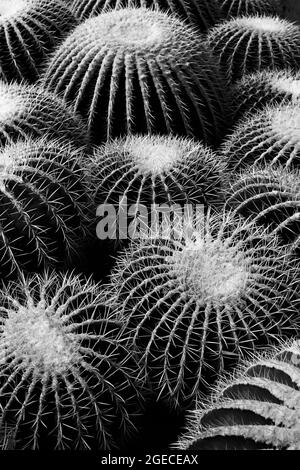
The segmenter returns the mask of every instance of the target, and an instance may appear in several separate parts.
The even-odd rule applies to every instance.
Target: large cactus
[[[22,278],[18,284],[12,284],[1,293],[0,324],[0,400],[1,408],[0,425],[5,435],[5,424],[9,423],[9,438],[15,449],[83,449],[106,450],[119,446],[124,438],[134,431],[134,423],[141,408],[138,372],[135,361],[120,339],[121,325],[114,315],[105,308],[105,295],[99,286],[74,275],[47,275],[40,276],[36,275],[28,280]]]
[[[221,10],[224,16],[228,18],[232,17],[236,17],[246,15],[253,15],[257,14],[262,15],[275,15],[281,12],[282,8],[281,4],[282,0],[218,0],[219,5],[220,3]]]
[[[108,12],[87,20],[76,28],[54,55],[44,76],[44,83],[46,87],[62,94],[87,120],[96,143],[131,133],[174,133],[198,137],[209,143],[217,143],[221,138],[228,123],[228,100],[225,82],[216,59],[203,43],[201,36],[196,33],[195,29],[186,25],[178,19],[163,12],[153,11],[142,8],[127,8]]]
[[[42,64],[51,52],[52,52],[68,33],[78,23],[71,11],[63,1],[57,0],[1,0],[0,5],[0,47],[1,51],[0,60],[0,78],[8,82],[12,80],[33,82],[39,77]]]
[[[266,354],[254,358],[243,366],[233,378],[222,380],[219,385],[210,402],[202,405],[202,407],[194,412],[187,427],[187,432],[176,445],[177,448],[196,452],[202,450],[252,450],[256,449],[277,450],[300,450],[300,342],[296,340]]]

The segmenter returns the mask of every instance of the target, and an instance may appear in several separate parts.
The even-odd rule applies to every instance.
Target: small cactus
[[[68,139],[78,146],[82,147],[87,145],[89,140],[88,136],[88,132],[83,122],[59,97],[40,88],[32,85],[6,84],[0,82],[0,147],[8,143],[29,137],[41,137],[46,133],[53,138],[59,138]]]
[[[0,217],[1,223],[0,232],[1,236],[0,249],[1,262],[0,269],[0,279],[6,279],[18,274],[23,270],[34,272],[49,265],[60,265],[64,263],[73,263],[77,258],[88,235],[90,221],[87,215],[91,206],[88,195],[88,187],[85,181],[85,176],[79,164],[82,154],[70,145],[59,141],[48,141],[44,139],[8,144],[4,149],[0,150],[0,178],[1,182],[0,195]]]
[[[204,32],[217,22],[221,17],[221,12],[218,4],[218,0],[179,0],[175,1],[169,0],[75,0],[73,3],[72,10],[77,17],[82,20],[95,16],[111,8],[130,7],[136,7],[155,8],[159,10],[169,12],[176,15],[187,22]]]
[[[223,150],[223,155],[227,163],[228,169],[232,171],[239,171],[244,169],[255,163],[268,163],[274,165],[280,164],[286,167],[299,167],[300,157],[300,108],[298,103],[290,103],[277,106],[269,105],[261,111],[247,117],[239,122],[232,133],[224,143]]]
[[[228,124],[228,100],[225,82],[217,60],[205,46],[201,37],[194,29],[178,19],[163,12],[154,11],[143,8],[127,8],[108,12],[87,20],[76,28],[54,55],[44,76],[43,82],[47,88],[59,93],[68,101],[86,118],[95,143],[133,133],[152,133],[167,134],[171,133],[199,137],[207,143],[215,143],[222,137]]]
[[[266,105],[275,104],[273,105],[300,101],[300,72],[296,72],[288,71],[264,71],[253,74],[246,75],[234,85],[233,89],[234,103],[234,120],[235,122],[246,113],[253,113],[262,110]]]
[[[251,168],[237,177],[231,182],[227,194],[225,207],[228,209],[234,209],[236,213],[250,219],[257,224],[265,226],[272,233],[276,235],[283,244],[290,244],[292,252],[300,250],[300,175],[299,171],[290,171],[279,167],[275,169],[268,167],[260,168]]]
[[[37,80],[40,74],[41,66],[50,53],[52,52],[68,33],[73,28],[77,25],[77,20],[63,1],[57,0],[1,0],[0,5],[0,46],[1,50],[0,63],[0,79],[9,82],[13,80],[20,82],[27,81],[32,83]]]
[[[209,403],[205,404],[194,412],[189,423],[187,432],[174,447],[195,452],[202,450],[252,450],[256,449],[277,450],[300,450],[300,343],[298,339],[290,343],[285,344],[269,353],[254,358],[246,363],[233,378],[222,380]]]
[[[275,237],[256,227],[224,213],[222,217],[210,214],[202,220],[202,225],[190,236],[176,237],[167,235],[150,237],[132,244],[119,259],[111,277],[114,300],[131,332],[132,340],[142,357],[141,364],[150,380],[157,395],[167,399],[169,403],[181,406],[194,399],[201,386],[216,379],[215,375],[238,361],[242,353],[254,349],[257,345],[279,340],[283,334],[292,335],[299,320],[299,297],[296,265],[283,249],[279,248]]]
[[[232,19],[218,25],[211,29],[208,35],[207,42],[219,59],[222,65],[227,72],[229,80],[233,82],[241,78],[245,74],[258,72],[268,68],[272,70],[289,68],[299,69],[300,63],[300,28],[294,24],[278,17],[260,16],[245,16]]]
[[[223,16],[228,18],[232,17],[247,16],[258,14],[259,15],[275,15],[281,12],[281,0],[218,0],[220,5]]]
[[[1,294],[0,323],[0,384],[1,424],[13,422],[13,437],[15,441],[15,449],[82,449],[107,450],[118,446],[122,435],[129,436],[134,430],[134,422],[141,409],[137,365],[120,339],[121,325],[105,306],[105,295],[97,285],[73,275],[46,274],[42,276],[36,275],[26,281],[23,276],[18,284],[11,283]]]

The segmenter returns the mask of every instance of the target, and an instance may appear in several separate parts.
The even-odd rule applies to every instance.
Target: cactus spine
[[[275,15],[281,12],[281,0],[218,0],[220,4],[223,15],[228,18],[232,17],[247,16],[258,14],[259,15]]]

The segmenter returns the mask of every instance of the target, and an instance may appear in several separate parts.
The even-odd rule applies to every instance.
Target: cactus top
[[[288,27],[288,23],[284,20],[283,20],[278,17],[261,16],[245,16],[237,18],[231,22],[235,22],[236,26],[243,28],[256,30],[257,31],[266,33],[270,33],[285,32]]]
[[[12,18],[19,14],[19,12],[24,11],[29,7],[30,3],[26,0],[13,0],[15,1],[7,0],[1,0],[0,5],[0,20],[4,20],[10,18]]]
[[[295,105],[289,105],[283,106],[277,109],[275,108],[270,110],[271,125],[274,133],[283,138],[291,143],[296,143],[298,148],[300,145],[300,112],[299,105],[297,104]]]

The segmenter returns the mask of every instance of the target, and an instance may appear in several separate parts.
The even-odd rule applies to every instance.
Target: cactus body
[[[300,111],[299,104],[294,103],[277,106],[269,106],[259,112],[242,119],[224,144],[223,149],[224,155],[228,168],[232,171],[237,171],[246,168],[255,163],[268,163],[274,165],[280,164],[286,167],[299,167],[300,157]]]
[[[78,146],[82,147],[88,144],[88,133],[82,120],[59,98],[55,95],[35,86],[28,85],[10,84],[0,83],[0,146],[4,146],[7,143],[29,137],[40,137],[47,134],[53,138],[61,138],[70,140]]]
[[[300,450],[300,344],[297,340],[292,343],[287,344],[267,355],[255,358],[249,362],[230,380],[221,381],[210,403],[195,412],[194,417],[190,419],[187,434],[175,445],[181,449],[192,451],[209,450],[250,450],[257,449],[280,450]]]
[[[116,290],[115,298],[132,334],[132,339],[143,358],[141,363],[150,379],[157,394],[175,405],[181,405],[193,399],[202,385],[214,380],[216,374],[236,362],[242,353],[268,341],[276,341],[284,334],[293,335],[298,318],[296,269],[294,264],[285,251],[278,248],[275,237],[269,237],[261,230],[225,214],[221,217],[208,216],[191,237],[160,236],[142,240],[132,245],[119,260],[112,276],[112,284]]]
[[[248,15],[248,16],[257,14],[262,15],[275,15],[281,12],[281,7],[280,0],[218,0],[220,4],[223,15],[228,18],[233,17],[244,16]]]
[[[293,68],[299,71],[300,57],[300,31],[299,27],[289,22],[278,17],[266,16],[244,16],[229,20],[211,29],[208,35],[208,43],[218,57],[228,74],[228,79],[234,82],[247,73],[253,73],[268,69],[274,70],[279,69]]]
[[[0,381],[1,425],[12,422],[16,449],[36,449],[40,448],[55,449],[84,449],[107,450],[119,445],[119,435],[127,435],[134,430],[134,420],[139,411],[140,396],[135,379],[137,372],[134,360],[120,341],[120,326],[115,317],[105,309],[105,298],[100,288],[91,282],[72,275],[66,276],[47,274],[43,276],[36,275],[28,280],[22,278],[19,284],[11,284],[1,295],[0,324],[0,342],[1,370]]]
[[[0,64],[0,78],[5,81],[9,82],[15,80],[20,82],[25,80],[31,82],[36,81],[39,76],[42,64],[48,56],[78,22],[67,6],[61,0],[2,0],[0,7],[0,47],[1,51]]]
[[[149,133],[189,135],[198,137],[209,143],[215,143],[221,138],[228,123],[227,109],[228,99],[224,79],[217,62],[193,28],[186,25],[178,19],[163,12],[152,11],[142,8],[128,8],[109,12],[87,20],[75,29],[54,56],[44,76],[45,87],[60,93],[86,118],[95,142],[99,143],[111,138],[133,133]]]
[[[34,140],[8,145],[0,151],[0,177],[1,183],[0,196],[1,202],[0,207],[1,233],[0,250],[1,255],[0,278],[5,279],[17,274],[23,270],[34,272],[49,265],[60,265],[64,263],[72,263],[80,254],[81,248],[88,234],[89,222],[88,216],[90,205],[85,177],[79,163],[81,156],[80,152],[69,145],[58,141]]]

